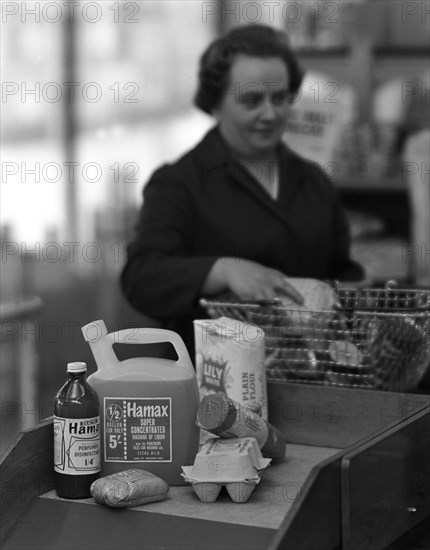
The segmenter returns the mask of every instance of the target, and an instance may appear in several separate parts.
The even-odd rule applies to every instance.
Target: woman
[[[324,279],[357,280],[362,277],[362,268],[350,260],[348,224],[336,193],[325,174],[314,164],[293,153],[281,142],[290,104],[299,89],[303,75],[289,47],[284,33],[261,24],[237,28],[211,44],[201,59],[196,105],[216,118],[217,124],[194,149],[174,164],[164,166],[155,172],[144,190],[144,202],[137,230],[137,240],[128,248],[128,260],[122,275],[122,288],[128,300],[136,309],[163,322],[164,326],[180,333],[193,355],[193,319],[207,316],[198,306],[199,298],[230,291],[242,299],[270,299],[284,294],[301,304],[302,298],[289,283],[288,276]]]

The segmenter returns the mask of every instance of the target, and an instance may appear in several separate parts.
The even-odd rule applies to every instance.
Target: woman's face
[[[284,132],[289,105],[288,98],[288,90],[289,78],[287,68],[282,59],[277,57],[264,58],[252,57],[241,54],[236,57],[231,68],[227,88],[220,106],[214,113],[219,120],[221,133],[226,141],[235,152],[245,158],[262,159],[272,156]]]

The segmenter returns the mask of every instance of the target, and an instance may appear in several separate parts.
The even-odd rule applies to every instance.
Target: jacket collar
[[[234,162],[234,158],[229,148],[220,134],[218,126],[216,126],[207,133],[203,139],[197,146],[195,150],[197,157],[202,164],[202,168],[206,171],[210,171],[214,170],[220,166]]]
[[[195,150],[205,172],[211,172],[221,166],[225,166],[226,173],[232,181],[239,185],[255,198],[285,224],[287,223],[287,216],[294,196],[298,190],[301,182],[300,168],[297,156],[282,143],[279,146],[279,160],[280,164],[279,183],[279,195],[277,200],[273,200],[260,185],[235,158],[220,134],[218,125],[207,133]]]

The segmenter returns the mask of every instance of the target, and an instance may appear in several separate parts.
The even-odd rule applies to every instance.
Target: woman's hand
[[[228,290],[232,291],[239,299],[246,300],[272,300],[279,296],[287,296],[299,304],[303,304],[303,296],[288,282],[288,278],[281,272],[274,269],[268,268],[254,262],[242,259],[234,258],[225,258],[217,260],[210,272],[203,287],[203,293],[208,294],[216,294]]]

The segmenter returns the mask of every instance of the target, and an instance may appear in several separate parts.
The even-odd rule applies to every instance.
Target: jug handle
[[[115,332],[107,334],[107,338],[111,341],[112,345],[116,343],[127,344],[144,344],[165,343],[167,342],[172,344],[178,356],[177,363],[187,367],[188,366],[194,371],[188,351],[181,337],[173,331],[165,329],[141,328],[135,328],[133,329],[125,329]]]

